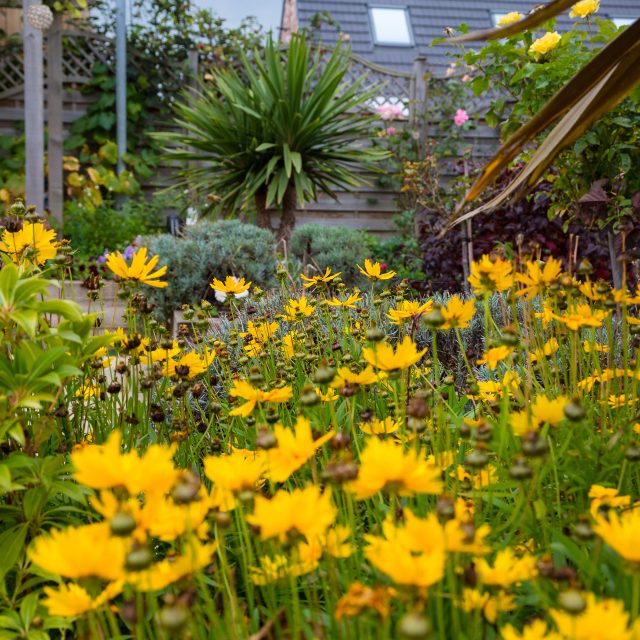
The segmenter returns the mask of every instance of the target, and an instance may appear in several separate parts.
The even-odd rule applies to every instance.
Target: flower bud
[[[430,637],[433,629],[432,624],[429,619],[422,614],[417,612],[413,612],[404,615],[399,622],[399,629],[401,637],[408,638],[425,639]]]
[[[577,590],[569,590],[559,594],[558,599],[558,605],[568,613],[572,615],[577,615],[583,612],[586,607],[586,602],[583,596]]]
[[[110,522],[110,530],[113,535],[120,537],[120,536],[125,537],[132,533],[136,527],[136,522],[132,515],[124,511],[118,511],[113,517]]]

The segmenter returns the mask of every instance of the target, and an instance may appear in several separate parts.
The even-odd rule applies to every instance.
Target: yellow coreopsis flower
[[[408,368],[417,363],[423,356],[427,350],[426,348],[420,351],[418,351],[414,342],[409,336],[405,336],[402,342],[396,346],[395,352],[390,343],[384,342],[378,342],[371,348],[364,348],[362,352],[363,358],[370,364],[376,368],[385,371],[394,371]]]
[[[348,484],[348,488],[355,493],[357,500],[369,498],[380,491],[385,490],[403,495],[411,495],[421,493],[436,494],[441,491],[442,485],[440,479],[441,471],[437,466],[421,458],[419,454],[413,450],[405,451],[402,445],[386,440],[374,439],[369,441],[361,456],[358,477]]]
[[[195,352],[189,352],[184,354],[177,360],[173,359],[169,359],[166,364],[166,370],[169,376],[176,376],[183,378],[191,379],[207,371],[215,355],[215,352],[208,352],[203,356]]]
[[[547,423],[552,426],[557,426],[561,421],[565,419],[564,409],[570,400],[565,396],[559,396],[555,399],[551,399],[545,396],[541,395],[536,397],[531,407],[531,411],[533,416],[538,423]]]
[[[320,555],[311,553],[301,544],[293,549],[289,550],[288,555],[278,554],[272,558],[268,556],[262,556],[259,561],[259,566],[253,566],[249,568],[251,579],[254,585],[263,586],[290,577],[298,577],[314,571],[317,567],[319,563]]]
[[[73,579],[88,578],[98,578],[110,581],[121,579],[124,574],[125,559],[128,548],[127,539],[111,536],[108,523],[99,523],[76,527],[70,527],[60,530],[54,530],[37,538],[28,553],[29,559],[44,570],[57,575]]]
[[[229,295],[233,295],[237,300],[248,296],[249,290],[251,286],[252,282],[245,282],[245,277],[239,278],[232,276],[227,276],[223,282],[215,278],[209,286],[214,290],[216,300],[223,303]]]
[[[42,264],[56,256],[58,245],[56,241],[56,232],[52,230],[47,230],[41,222],[34,223],[24,222],[21,229],[13,233],[5,229],[0,240],[0,251],[9,254],[14,263],[26,262],[28,264]]]
[[[599,0],[581,0],[573,5],[571,10],[568,17],[575,18],[585,18],[595,13],[599,10]]]
[[[340,389],[348,385],[357,385],[364,386],[376,383],[388,377],[384,372],[375,372],[372,366],[368,365],[363,371],[356,373],[345,367],[340,367],[331,383],[331,388]]]
[[[344,617],[354,617],[359,615],[363,611],[369,609],[376,612],[383,619],[389,615],[389,600],[394,590],[380,586],[377,586],[373,588],[366,586],[359,582],[355,582],[350,585],[349,590],[340,599],[337,604],[335,611],[335,616],[336,620],[340,620]]]
[[[497,24],[498,27],[505,27],[510,25],[521,20],[524,16],[522,13],[515,11],[506,14],[500,18]]]
[[[560,261],[552,257],[547,260],[542,269],[538,261],[526,261],[527,273],[516,273],[516,281],[525,286],[517,293],[531,298],[537,295],[542,295],[547,287],[558,279],[562,271],[562,266]]]
[[[211,564],[212,558],[218,546],[217,542],[211,543],[202,543],[194,537],[191,537],[184,542],[184,549],[182,554],[169,557],[154,564],[149,569],[127,573],[126,582],[144,592],[161,590],[172,584],[204,569]]]
[[[492,624],[495,624],[499,613],[511,611],[515,609],[515,603],[512,595],[501,591],[494,596],[487,592],[482,593],[477,589],[471,589],[465,588],[463,591],[463,597],[460,606],[464,611],[469,612],[476,610],[481,611],[487,621]]]
[[[529,353],[529,355],[531,362],[535,362],[551,356],[555,354],[560,348],[559,344],[556,338],[552,337],[541,348]]]
[[[484,294],[504,291],[510,288],[514,284],[513,267],[509,261],[498,259],[493,260],[487,255],[483,255],[479,261],[473,261],[471,265],[471,273],[468,280],[473,290],[476,294]]]
[[[497,586],[505,588],[518,583],[532,579],[537,575],[536,558],[528,554],[518,557],[511,548],[507,548],[499,551],[492,566],[483,558],[477,559],[476,564],[476,571],[480,582],[486,585]]]
[[[168,286],[168,283],[159,279],[167,273],[167,266],[160,267],[157,271],[153,271],[159,260],[159,256],[154,256],[147,261],[147,247],[141,247],[134,252],[130,265],[128,265],[123,255],[119,252],[111,253],[107,256],[106,265],[112,272],[123,280],[127,280],[136,282],[157,288],[163,288]]]
[[[620,496],[617,489],[605,487],[600,485],[592,485],[589,494],[589,498],[591,499],[590,512],[594,519],[600,516],[600,508],[604,506],[607,510],[613,508],[630,506],[631,502],[630,496]]]
[[[598,601],[593,593],[588,593],[583,596],[586,603],[585,609],[579,613],[567,612],[563,610],[555,609],[550,610],[550,614],[562,638],[573,640],[632,640],[635,636],[629,628],[629,615],[625,610],[623,600],[605,599]]]
[[[619,514],[612,510],[607,513],[607,519],[598,514],[594,531],[626,561],[630,563],[637,569],[640,565],[640,546],[637,542],[640,538],[640,509],[633,509]]]
[[[243,347],[247,353],[254,357],[259,354],[272,336],[274,336],[278,328],[278,322],[273,322],[253,323],[253,321],[249,321],[246,332],[240,332],[240,337],[251,340]]]
[[[214,483],[212,492],[221,509],[227,511],[235,508],[235,497],[241,493],[258,491],[263,482],[263,478],[266,468],[266,459],[263,451],[251,451],[243,449],[233,449],[229,454],[217,456],[209,456],[204,459],[204,465],[205,475]]]
[[[318,287],[321,283],[325,284],[333,280],[341,275],[341,272],[331,273],[330,267],[327,267],[324,274],[322,275],[313,276],[310,278],[301,273],[300,277],[303,281],[303,285],[305,288]]]
[[[491,552],[491,547],[486,545],[484,541],[489,534],[491,530],[490,526],[486,524],[482,525],[476,529],[471,523],[454,518],[445,523],[444,528],[447,551],[453,553],[464,553],[478,555],[483,555]]]
[[[229,396],[242,398],[247,402],[229,413],[230,416],[237,416],[246,417],[250,415],[258,403],[284,403],[291,399],[292,395],[292,388],[288,386],[267,391],[263,391],[252,386],[248,381],[236,380],[233,387],[229,391]]]
[[[324,536],[327,530],[335,521],[337,514],[337,508],[333,505],[331,490],[327,489],[323,494],[317,485],[311,485],[302,489],[296,489],[290,492],[283,490],[278,491],[273,498],[269,499],[261,495],[256,496],[253,514],[246,516],[247,522],[259,528],[261,539],[277,538],[282,542],[286,542],[289,535],[302,535],[309,541],[313,541],[319,537]]]
[[[509,357],[513,352],[515,348],[502,345],[503,346],[493,347],[486,351],[482,358],[477,360],[477,364],[485,364],[490,370],[496,369],[498,363]]]
[[[298,300],[290,299],[284,307],[285,314],[282,316],[285,320],[293,322],[308,317],[313,314],[316,308],[315,306],[310,304],[309,300],[304,295]]]
[[[51,616],[70,617],[76,617],[88,612],[97,610],[103,606],[122,591],[122,581],[118,580],[109,584],[99,595],[93,597],[82,587],[76,583],[62,584],[56,588],[50,587],[44,587],[44,593],[45,597],[42,602]]]
[[[401,423],[399,420],[395,420],[390,416],[383,419],[379,419],[375,418],[368,422],[360,422],[360,428],[363,433],[370,435],[385,435],[395,433],[400,427]]]
[[[443,306],[440,310],[445,321],[440,328],[444,330],[455,328],[462,329],[468,327],[469,323],[475,314],[475,299],[464,301],[456,295],[452,295],[446,306]]]
[[[335,297],[330,300],[327,298],[326,303],[330,306],[335,307],[339,307],[349,309],[353,309],[357,308],[355,303],[361,301],[362,299],[358,291],[356,291],[349,295],[346,299],[342,300]]]
[[[544,620],[537,619],[530,624],[524,627],[521,633],[509,623],[500,629],[502,640],[562,640],[560,635],[548,629],[547,624]]]
[[[597,310],[593,311],[591,307],[587,304],[579,304],[568,309],[564,315],[553,314],[553,318],[565,325],[570,331],[577,331],[583,327],[600,327],[609,314],[604,310]]]
[[[380,263],[371,261],[370,259],[366,259],[364,265],[364,269],[358,265],[357,266],[361,274],[372,280],[387,280],[393,278],[397,273],[393,271],[383,272]]]
[[[299,416],[293,431],[279,424],[274,427],[274,432],[277,442],[277,446],[268,450],[266,455],[268,475],[272,482],[285,482],[289,476],[305,464],[308,460],[312,458],[316,451],[333,437],[335,432],[331,431],[314,441],[310,423],[306,418]]]
[[[422,304],[416,301],[402,301],[396,309],[390,309],[387,315],[391,322],[390,324],[399,325],[406,321],[417,319],[431,311],[433,307],[433,302],[430,300]]]
[[[426,519],[417,518],[408,508],[404,512],[405,526],[396,526],[388,518],[383,524],[383,537],[366,535],[365,539],[368,545],[365,549],[365,556],[374,567],[391,578],[396,584],[423,587],[429,587],[443,578],[446,555],[445,535],[436,515],[432,513]]]
[[[167,494],[174,485],[180,473],[174,466],[172,458],[175,452],[175,446],[151,445],[141,457],[137,451],[122,453],[120,448],[121,436],[119,431],[113,431],[104,445],[89,445],[72,453],[71,460],[75,469],[74,476],[78,482],[94,489],[112,489],[118,487],[125,487],[132,496],[144,492]]]
[[[535,40],[531,45],[529,49],[529,52],[539,57],[546,54],[557,46],[561,39],[559,32],[547,32],[545,35]]]

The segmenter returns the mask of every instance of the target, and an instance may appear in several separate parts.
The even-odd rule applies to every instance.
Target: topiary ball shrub
[[[274,248],[274,237],[270,232],[250,224],[244,224],[236,220],[221,220],[217,221],[204,221],[186,228],[182,236],[165,234],[146,238],[145,243],[151,253],[160,256],[159,265],[168,267],[166,279],[171,285],[163,289],[154,289],[148,292],[148,297],[156,306],[156,315],[164,320],[169,319],[173,311],[177,310],[184,304],[198,304],[203,300],[214,301],[214,293],[209,285],[213,278],[223,279],[228,275],[243,277],[264,289],[275,285],[276,258]]]
[[[349,285],[363,283],[356,264],[362,265],[364,260],[372,257],[372,238],[365,232],[344,227],[331,227],[318,224],[307,224],[295,228],[290,243],[290,250],[293,257],[300,261],[303,267],[310,264],[322,271],[329,267],[335,272],[342,272],[342,280]]]

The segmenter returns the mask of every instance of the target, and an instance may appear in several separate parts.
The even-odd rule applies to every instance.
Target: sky
[[[228,27],[238,27],[243,18],[251,15],[255,16],[265,31],[272,29],[277,36],[279,28],[282,8],[282,0],[196,0],[197,4],[204,8],[211,9],[218,15],[226,19]]]

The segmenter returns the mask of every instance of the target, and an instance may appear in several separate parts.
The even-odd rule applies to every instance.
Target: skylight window
[[[369,8],[374,40],[375,44],[385,45],[413,46],[413,41],[408,10],[402,7],[377,6],[373,6]]]

